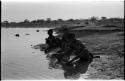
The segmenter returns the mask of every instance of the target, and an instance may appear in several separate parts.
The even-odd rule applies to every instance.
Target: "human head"
[[[48,32],[49,35],[52,35],[53,33],[53,29],[49,29]]]

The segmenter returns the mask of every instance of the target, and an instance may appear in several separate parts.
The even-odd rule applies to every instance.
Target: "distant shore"
[[[74,19],[62,20],[64,19],[51,20],[51,18],[47,18],[47,20],[41,19],[34,20],[30,21],[31,20],[25,19],[24,21],[18,22],[13,22],[5,21],[1,22],[1,27],[10,28],[42,28],[46,27],[51,28],[60,27],[64,25],[71,26],[103,26],[101,25],[114,26],[123,27],[124,25],[124,18],[119,18],[115,17],[113,18],[102,17],[99,19],[96,18],[98,17],[93,17],[95,16],[92,17],[88,19]]]

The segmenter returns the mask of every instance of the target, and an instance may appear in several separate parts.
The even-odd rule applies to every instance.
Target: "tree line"
[[[124,18],[112,18],[102,17],[100,18],[93,16],[91,18],[87,19],[72,19],[62,20],[64,19],[51,20],[51,18],[47,18],[46,20],[42,19],[33,20],[31,21],[27,19],[23,20],[25,21],[19,22],[13,22],[5,21],[1,22],[1,26],[4,27],[58,27],[64,25],[81,26],[79,25],[83,26],[86,25],[84,26],[89,25],[123,25],[124,21]]]

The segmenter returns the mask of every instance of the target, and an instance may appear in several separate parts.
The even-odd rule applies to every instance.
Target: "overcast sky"
[[[107,1],[88,1],[84,2],[78,1],[65,1],[67,2],[61,1],[63,2],[59,1],[61,2],[2,2],[2,21],[7,20],[10,22],[19,22],[24,20],[25,19],[34,20],[38,19],[42,19],[51,18],[52,20],[61,18],[64,19],[70,19],[68,18],[79,19],[90,18],[92,16],[96,16],[98,17],[105,16],[109,18],[110,17],[119,17],[123,18],[124,16],[124,2],[120,1],[115,2],[111,1],[105,2]]]

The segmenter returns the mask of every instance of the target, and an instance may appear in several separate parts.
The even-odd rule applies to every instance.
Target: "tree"
[[[101,20],[106,20],[108,18],[106,17],[101,17]]]
[[[46,20],[49,24],[51,22],[51,18],[47,18]]]
[[[59,19],[56,21],[63,22],[63,19]]]
[[[74,21],[74,19],[70,19],[67,21],[72,22]]]
[[[30,22],[27,18],[26,20],[25,18],[24,23],[29,23]]]
[[[35,22],[40,23],[44,23],[44,19],[39,19]]]
[[[38,21],[34,20],[32,21],[30,22],[32,23],[36,23]]]
[[[95,23],[98,19],[99,18],[94,16],[90,18],[90,21],[93,23]]]
[[[6,24],[10,23],[7,21],[2,22],[5,24]]]

